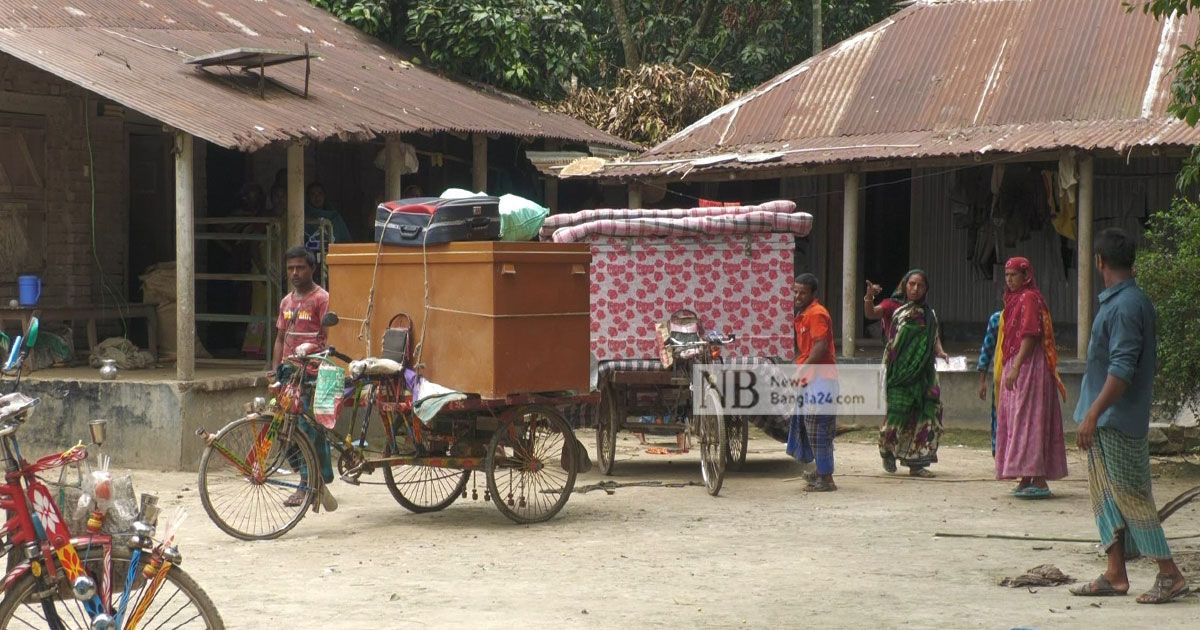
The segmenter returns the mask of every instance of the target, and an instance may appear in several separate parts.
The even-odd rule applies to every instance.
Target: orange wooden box
[[[424,342],[420,359],[426,379],[452,389],[495,399],[509,394],[589,389],[590,326],[589,309],[590,245],[528,242],[457,242],[420,249],[385,245],[377,259],[375,244],[332,245],[328,256],[330,307],[342,320],[329,331],[329,343],[350,356],[380,355],[382,335],[393,315],[405,312],[414,320],[414,343]],[[366,314],[373,272],[376,276],[369,345],[359,337]]]

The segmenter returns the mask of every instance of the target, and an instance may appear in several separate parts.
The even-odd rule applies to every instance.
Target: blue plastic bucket
[[[42,289],[42,285],[40,277],[36,275],[18,275],[19,305],[29,307],[36,306],[39,300]]]

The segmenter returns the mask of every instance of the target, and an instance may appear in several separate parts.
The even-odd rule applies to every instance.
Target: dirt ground
[[[336,481],[332,488],[341,505],[337,512],[311,515],[281,540],[249,543],[228,538],[207,520],[198,500],[194,474],[136,471],[137,489],[160,492],[162,506],[185,505],[191,514],[180,536],[186,568],[211,595],[229,628],[374,628],[535,627],[558,628],[732,627],[903,628],[1195,628],[1200,617],[1200,597],[1160,607],[1137,605],[1133,597],[1088,599],[1069,596],[1066,587],[1003,589],[996,582],[1048,562],[1081,581],[1100,573],[1104,564],[1095,544],[936,537],[936,532],[1092,538],[1095,534],[1088,503],[1084,461],[1076,451],[1070,454],[1071,478],[1054,485],[1055,499],[1024,503],[1007,495],[1011,484],[991,481],[992,459],[986,450],[944,443],[935,481],[883,474],[867,433],[841,436],[837,448],[839,492],[807,495],[781,445],[765,437],[753,438],[746,470],[728,475],[720,498],[709,497],[701,487],[633,487],[577,492],[600,481],[677,483],[700,480],[696,455],[647,455],[632,435],[620,434],[616,476],[581,475],[574,495],[558,518],[537,526],[513,526],[489,502],[464,500],[437,514],[411,515],[396,504],[382,485],[351,487]],[[1200,535],[1200,505],[1192,504],[1167,521],[1167,536]],[[1200,537],[1172,542],[1195,583],[1200,587]],[[1199,481],[1175,478],[1155,481],[1159,504]],[[1130,567],[1136,593],[1150,587],[1156,570],[1144,560]],[[580,438],[591,447],[595,434],[581,430]]]

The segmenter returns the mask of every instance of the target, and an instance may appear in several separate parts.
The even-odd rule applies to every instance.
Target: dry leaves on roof
[[[574,92],[564,100],[546,105],[553,111],[575,117],[611,134],[645,146],[655,145],[729,101],[734,95],[730,93],[729,76],[692,65],[686,69],[667,64],[647,64],[634,69],[620,69],[615,87],[608,88],[583,88]]]

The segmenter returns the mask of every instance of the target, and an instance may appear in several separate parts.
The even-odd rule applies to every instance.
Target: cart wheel
[[[443,510],[450,505],[463,493],[470,476],[470,471],[414,465],[383,466],[385,483],[394,499],[403,507],[415,513],[425,513]],[[393,445],[389,444],[385,449],[385,457],[393,455]]]
[[[601,398],[597,412],[597,425],[596,429],[597,443],[597,454],[601,472],[605,475],[611,475],[615,464],[616,435],[622,423],[621,412],[622,405],[617,399],[617,395],[612,387],[607,387],[602,390]]]
[[[487,485],[491,498],[500,511],[515,522],[525,524],[548,520],[561,510],[570,496],[577,474],[575,439],[570,427],[558,412],[548,407],[531,405],[522,407],[514,422],[502,424],[495,433],[490,444],[486,462]]]
[[[727,418],[726,427],[726,466],[728,470],[737,471],[741,469],[747,459],[748,447],[749,421],[745,416],[735,415]]]
[[[313,448],[298,427],[293,424],[290,430],[281,430],[264,453],[256,454],[269,432],[273,418],[269,415],[237,419],[220,430],[203,452],[200,462],[198,486],[202,506],[214,524],[227,534],[243,540],[259,540],[277,538],[291,529],[302,519],[316,497],[314,489],[320,474]],[[293,494],[302,488],[307,493],[296,505],[284,505]]]
[[[701,470],[705,487],[710,495],[716,496],[721,488],[725,470],[727,435],[724,418],[719,398],[713,390],[709,389],[706,394],[706,407],[716,410],[710,413],[697,415],[694,419],[699,436],[700,448]]]

